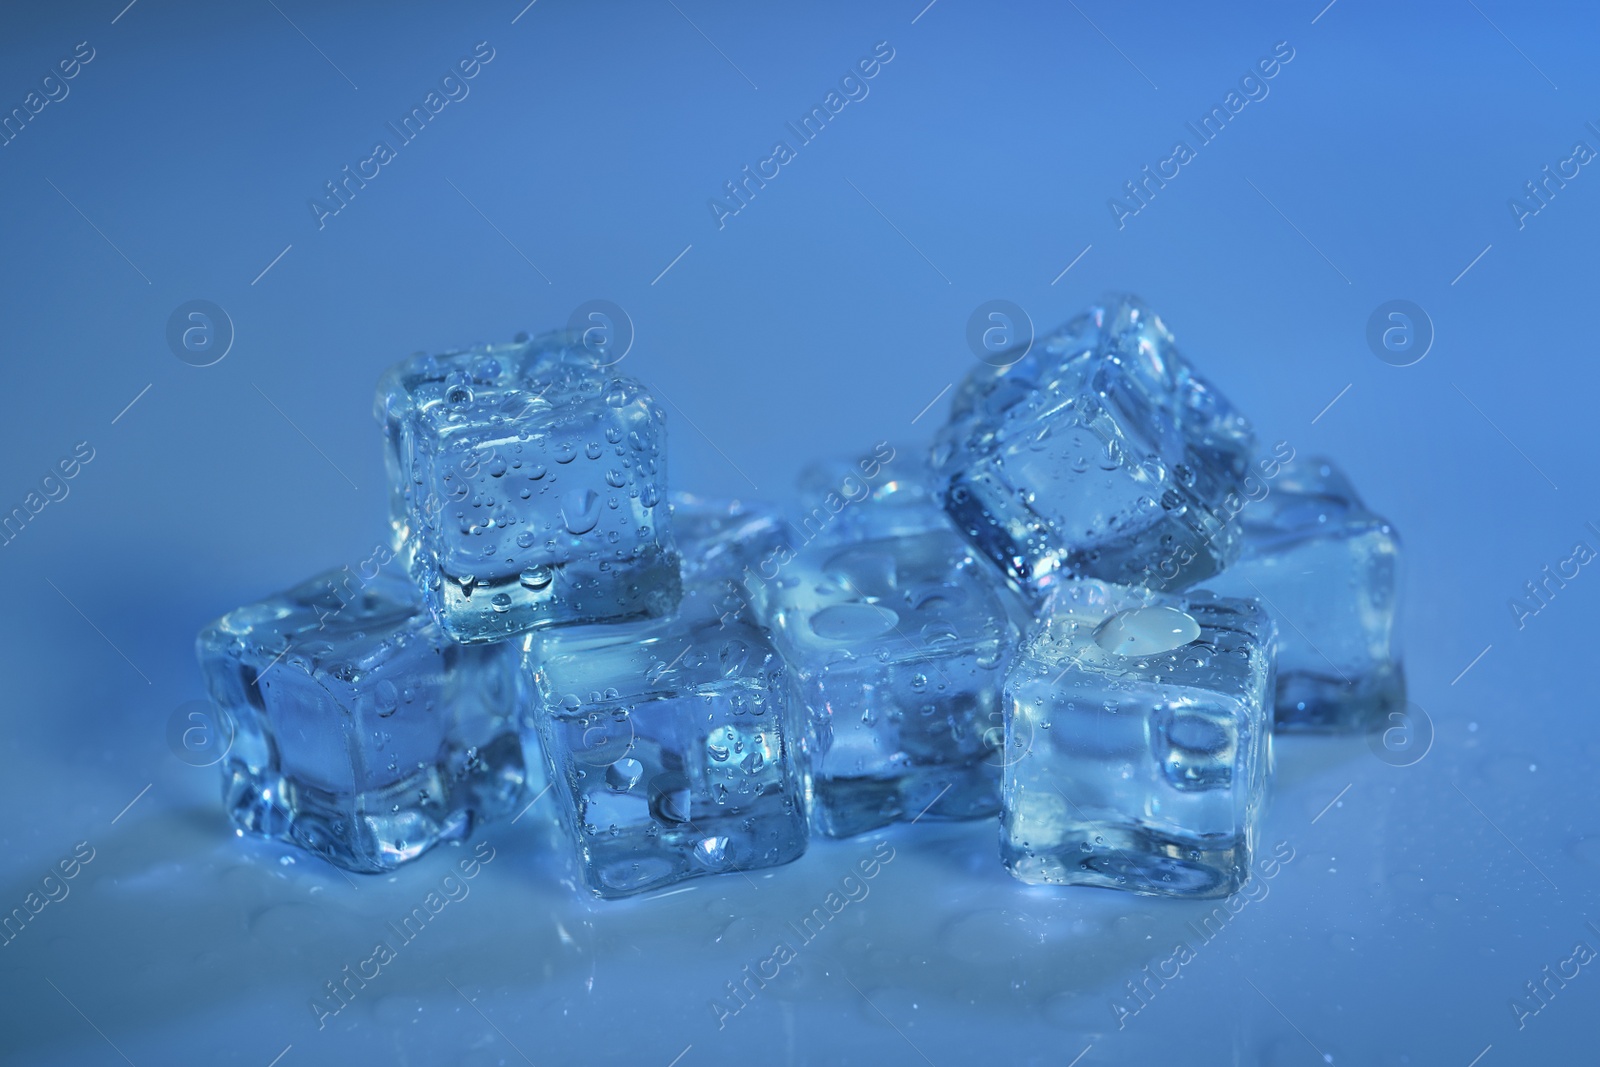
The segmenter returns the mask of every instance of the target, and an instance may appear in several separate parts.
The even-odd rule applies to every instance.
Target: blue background
[[[1600,977],[1586,967],[1519,1023],[1511,1002],[1584,943],[1600,950],[1593,664],[1600,579],[1585,568],[1520,628],[1509,602],[1582,541],[1600,550],[1593,420],[1596,175],[1588,165],[1520,229],[1507,201],[1581,140],[1600,149],[1593,7],[1504,3],[1160,5],[817,4],[794,9],[688,0],[581,6],[568,0],[427,5],[115,1],[0,12],[0,110],[15,107],[82,40],[95,56],[0,154],[4,370],[0,512],[16,507],[81,440],[96,456],[0,555],[9,601],[0,642],[0,910],[11,910],[81,840],[96,857],[0,954],[0,1054],[17,1063],[681,1063],[919,1063],[1514,1064],[1592,1057]],[[167,746],[174,709],[201,696],[192,635],[208,619],[324,568],[363,561],[382,534],[386,503],[372,383],[400,355],[561,326],[579,303],[601,297],[626,308],[638,335],[625,367],[669,398],[673,484],[706,493],[780,497],[803,461],[883,439],[925,439],[947,402],[912,420],[971,366],[966,319],[983,300],[1009,298],[1048,330],[1107,288],[1139,291],[1267,439],[1334,456],[1407,539],[1405,657],[1422,745],[1377,757],[1364,739],[1284,743],[1263,838],[1296,858],[1120,1030],[1111,1007],[1210,907],[1087,890],[1043,892],[1012,881],[996,861],[992,824],[921,826],[884,833],[897,857],[791,968],[720,1030],[709,1004],[869,851],[873,841],[819,842],[801,862],[751,878],[704,879],[664,898],[601,905],[574,894],[560,844],[538,815],[484,831],[497,860],[320,1032],[308,1004],[465,854],[447,847],[392,877],[349,879],[319,862],[227,833],[213,768],[188,767]],[[719,230],[707,203],[883,40],[895,55],[817,139]],[[495,51],[469,87],[320,230],[308,204],[482,40]],[[1284,40],[1295,58],[1121,230],[1107,203]],[[200,369],[177,359],[164,338],[169,314],[192,298],[224,307],[237,336],[223,361]],[[1395,297],[1424,307],[1437,336],[1421,363],[1392,367],[1367,347],[1368,315]]]

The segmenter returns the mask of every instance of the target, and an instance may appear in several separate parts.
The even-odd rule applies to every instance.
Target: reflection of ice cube
[[[460,646],[448,641],[421,606],[409,581],[382,573],[363,584],[341,569],[225,616],[202,631],[196,647],[213,701],[236,723],[238,736],[223,763],[228,814],[237,828],[293,842],[347,869],[374,872],[392,869],[437,843],[465,835],[474,823],[516,811],[529,777],[517,728],[529,698],[514,648]]]
[[[1236,555],[1238,530],[1227,505],[1245,475],[1253,438],[1247,422],[1180,357],[1164,324],[1133,297],[1121,297],[1092,308],[1054,334],[1036,341],[1027,355],[1006,367],[976,367],[957,392],[951,418],[934,445],[933,461],[951,517],[1021,590],[1038,596],[1065,576],[1086,576],[1162,589],[1181,589],[1216,572]]]
[[[678,572],[663,498],[666,468],[664,415],[645,386],[596,365],[575,334],[554,334],[529,342],[409,359],[393,367],[379,383],[376,414],[387,431],[392,521],[414,579],[451,638],[465,642],[494,641],[549,624],[630,619],[662,615],[677,601]]]
[[[1246,880],[1270,764],[1273,622],[1256,601],[1223,599],[1204,591],[1173,599],[1138,590],[1087,581],[1063,584],[1052,594],[1007,676],[1005,692],[1007,737],[1027,737],[1029,746],[1009,761],[1005,770],[1002,856],[1011,873],[1027,882],[1099,885],[1155,895],[1220,896],[1237,890]],[[1127,640],[1129,634],[1145,634],[1145,642]],[[1193,625],[1175,625],[1179,612]]]
[[[903,530],[904,511],[878,502],[860,502],[853,529],[870,531],[873,518],[881,515],[896,535],[853,538],[843,530],[807,545],[767,589],[763,609],[777,645],[790,666],[810,724],[815,826],[831,836],[846,836],[902,819],[975,817],[997,812],[1001,745],[999,691],[1004,665],[1016,641],[1015,602],[996,571],[934,512],[934,528],[908,534]]]
[[[1278,730],[1363,730],[1385,723],[1389,713],[1403,706],[1405,688],[1395,640],[1400,552],[1399,536],[1387,521],[1367,510],[1344,475],[1328,459],[1310,458],[1285,465],[1278,477],[1266,483],[1270,495],[1246,505],[1240,515],[1245,544],[1239,560],[1204,584],[1224,596],[1261,598],[1278,622],[1276,721]]]
[[[782,663],[746,606],[739,582],[740,565],[769,548],[777,520],[765,521],[751,507],[679,497],[674,501],[685,558],[693,561],[679,608],[665,618],[621,624],[554,628],[531,634],[523,640],[540,707],[535,717],[547,754],[563,823],[576,844],[582,879],[600,896],[619,897],[657,888],[697,875],[772,866],[795,859],[806,849],[805,769],[796,740],[795,714]]]

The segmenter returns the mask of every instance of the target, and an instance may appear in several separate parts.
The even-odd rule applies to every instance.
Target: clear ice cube
[[[211,698],[235,722],[235,739],[223,762],[225,806],[236,829],[288,841],[351,871],[389,871],[439,842],[464,837],[475,823],[516,811],[530,777],[518,728],[530,698],[514,646],[460,646],[446,639],[406,579],[383,572],[366,581],[343,569],[325,573],[281,594],[233,611],[200,632],[196,649]]]
[[[681,570],[685,580],[697,577],[712,577],[745,580],[746,573],[768,565],[782,556],[790,544],[792,528],[778,509],[766,503],[718,499],[674,491],[670,496],[674,537],[685,548],[681,553]]]
[[[1017,602],[994,567],[940,517],[920,532],[905,533],[906,508],[863,500],[851,521],[858,536],[841,527],[806,544],[762,590],[757,602],[790,669],[806,714],[813,781],[813,824],[818,831],[836,838],[856,834],[899,820],[977,817],[996,813],[1003,732],[999,696],[1004,667],[1018,637]]]
[[[523,641],[537,696],[535,719],[549,764],[564,825],[576,845],[582,881],[599,896],[620,898],[705,874],[745,871],[787,863],[804,853],[807,843],[805,766],[799,749],[798,724],[782,661],[749,610],[737,576],[749,560],[771,551],[782,535],[780,521],[768,510],[678,496],[673,509],[685,563],[685,593],[676,611],[668,617],[617,625],[564,627],[531,633]]]
[[[944,502],[958,526],[1001,566],[1016,587],[1036,599],[1064,577],[1082,576],[1170,591],[1185,588],[1217,572],[1238,554],[1239,529],[1227,504],[1247,473],[1254,435],[1223,396],[1185,362],[1161,320],[1134,297],[1118,297],[1093,307],[1004,367],[979,365],[956,392],[951,418],[935,442],[932,462],[943,483]]]
[[[1006,760],[1001,855],[1010,872],[1024,882],[1104,886],[1150,895],[1208,897],[1232,894],[1247,879],[1270,766],[1273,621],[1257,601],[1220,598],[1204,591],[1174,598],[1092,581],[1062,583],[1048,600],[1006,678]]]
[[[1404,706],[1405,686],[1395,638],[1400,558],[1399,536],[1389,523],[1366,508],[1343,473],[1324,457],[1286,463],[1277,478],[1265,482],[1269,494],[1246,505],[1239,515],[1245,539],[1240,558],[1204,585],[1223,596],[1260,598],[1278,622],[1276,729],[1294,731],[1361,731],[1385,724],[1388,714]]]
[[[793,539],[803,545],[819,540],[845,541],[955,528],[947,515],[927,461],[927,449],[897,445],[884,441],[854,457],[809,463],[797,479],[797,506],[791,520]]]
[[[482,347],[438,356],[416,355],[392,368],[379,383],[376,412],[387,433],[392,519],[398,545],[427,603],[451,638],[466,643],[496,641],[546,625],[635,619],[663,615],[675,605],[680,584],[665,505],[665,416],[646,386],[598,365],[575,334],[551,334],[525,343]]]

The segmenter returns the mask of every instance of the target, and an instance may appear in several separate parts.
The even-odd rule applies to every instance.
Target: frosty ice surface
[[[975,817],[996,812],[1003,726],[998,697],[1004,665],[1018,638],[1001,575],[933,510],[931,523],[915,517],[915,508],[863,500],[847,523],[801,548],[764,587],[761,610],[792,670],[808,720],[814,784],[813,820],[819,832],[843,837],[899,820]]]
[[[437,356],[417,355],[393,367],[379,383],[376,414],[387,432],[393,527],[414,578],[448,635],[460,642],[494,641],[550,624],[629,620],[669,612],[679,595],[677,560],[665,515],[665,417],[644,385],[597,365],[574,334],[551,334],[526,343],[483,347]]]
[[[1014,875],[1026,882],[1107,886],[1150,895],[1224,897],[1246,880],[1270,764],[1273,622],[1254,600],[1223,599],[1202,591],[1176,598],[1085,580],[1061,585],[1045,605],[1038,626],[1026,640],[1006,679],[1006,759],[1001,857]]]
[[[1387,713],[1404,706],[1404,680],[1395,640],[1400,548],[1398,534],[1387,521],[1366,509],[1347,478],[1326,458],[1313,458],[1289,463],[1269,485],[1270,494],[1247,505],[1240,514],[1245,543],[1238,562],[1205,583],[1207,588],[1231,597],[1260,597],[1278,622],[1276,720],[1278,730],[1357,731],[1384,724]]]
[[[528,767],[517,731],[529,697],[513,646],[460,646],[446,640],[407,580],[382,572],[361,584],[347,571],[333,571],[223,617],[200,633],[196,648],[212,700],[236,722],[236,738],[223,763],[225,808],[237,829],[289,841],[352,871],[388,871],[441,841],[465,836],[475,822],[515,811],[526,786]]]
[[[789,862],[804,852],[808,838],[805,810],[805,771],[785,669],[767,634],[753,620],[736,577],[744,567],[782,542],[781,524],[769,511],[679,496],[673,506],[685,563],[685,592],[677,611],[664,618],[618,625],[569,627],[532,633],[523,641],[539,701],[536,719],[552,774],[562,819],[577,847],[580,871],[587,887],[604,897],[626,896],[704,874],[750,870]]]
[[[1218,571],[1237,554],[1238,528],[1224,504],[1246,473],[1254,440],[1248,425],[1217,390],[1189,367],[1160,320],[1133,297],[1121,297],[1090,309],[1006,367],[979,366],[963,382],[932,454],[948,509],[956,522],[1020,589],[1037,597],[1065,576],[1084,576],[1160,589],[1183,589]]]

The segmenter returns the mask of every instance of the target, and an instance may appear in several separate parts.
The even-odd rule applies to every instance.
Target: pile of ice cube
[[[667,493],[664,413],[644,384],[614,372],[572,333],[407,360],[381,379],[376,412],[387,433],[394,559],[330,573],[226,616],[201,633],[198,651],[212,697],[238,731],[224,764],[225,803],[236,829],[289,841],[352,871],[386,871],[483,822],[556,808],[587,887],[605,898],[635,894],[699,875],[764,868],[799,858],[813,832],[840,838],[903,822],[1000,816],[1002,862],[1024,882],[1099,885],[1153,895],[1220,896],[1245,884],[1271,766],[1272,730],[1368,731],[1404,699],[1393,639],[1399,546],[1393,528],[1366,509],[1331,463],[1259,448],[1246,421],[1182,359],[1162,322],[1134,298],[1113,298],[964,381],[930,454],[911,455],[884,442],[862,457],[808,468],[788,509]]]

